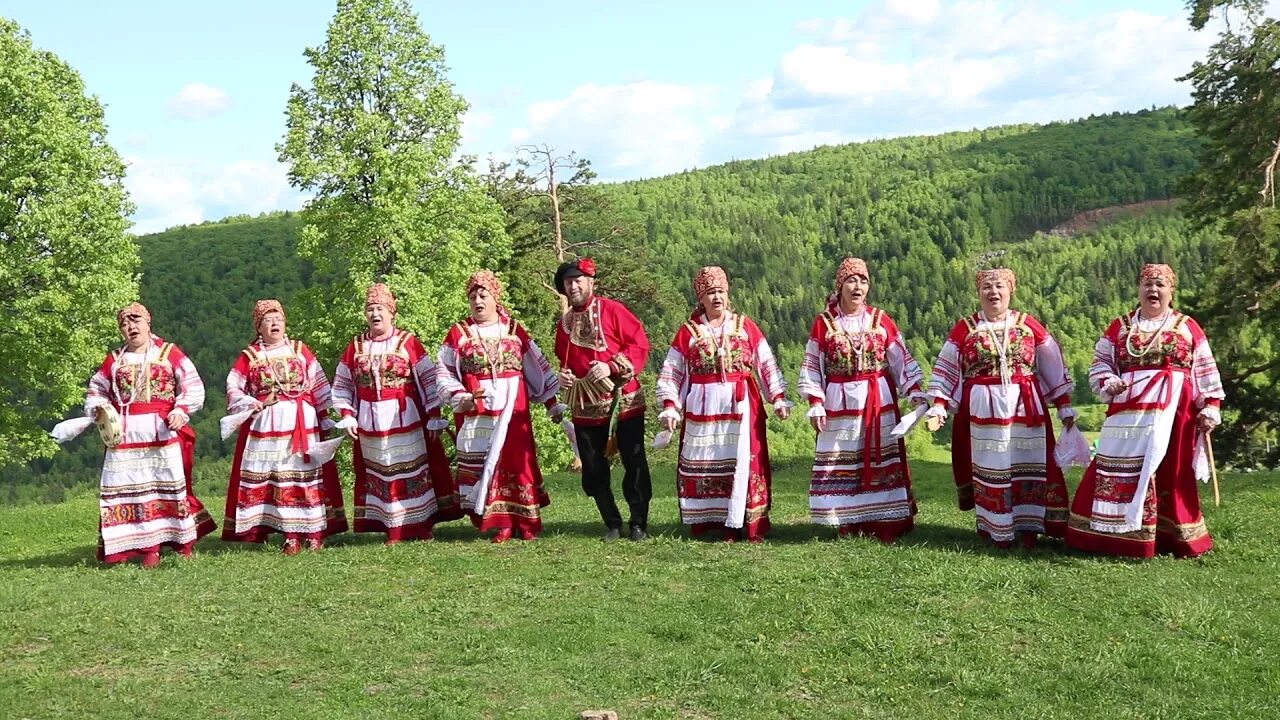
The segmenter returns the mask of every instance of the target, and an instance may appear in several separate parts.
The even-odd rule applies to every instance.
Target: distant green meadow
[[[84,494],[61,504],[0,508],[0,718],[573,718],[584,709],[613,709],[623,718],[1280,718],[1280,473],[1222,476],[1223,506],[1215,509],[1206,486],[1206,514],[1218,547],[1204,559],[1137,562],[1083,556],[1050,541],[1035,551],[991,549],[977,540],[972,515],[956,511],[948,466],[940,462],[912,462],[920,511],[917,530],[892,547],[867,539],[834,540],[832,530],[807,524],[806,468],[793,462],[775,476],[774,531],[764,546],[692,540],[678,523],[671,465],[657,464],[651,541],[600,543],[602,525],[574,475],[552,474],[542,539],[494,546],[462,522],[442,527],[435,542],[384,547],[379,536],[339,535],[322,553],[283,557],[278,542],[262,548],[202,540],[192,561],[167,555],[159,570],[100,566],[94,561],[96,499]],[[223,498],[206,494],[205,503],[220,516]]]

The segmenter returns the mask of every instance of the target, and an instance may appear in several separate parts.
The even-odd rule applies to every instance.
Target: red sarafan
[[[904,442],[891,434],[901,418],[898,399],[905,396],[917,404],[925,402],[921,387],[923,373],[908,349],[896,324],[886,312],[867,303],[871,282],[866,262],[856,258],[846,258],[837,270],[835,287],[825,309],[813,322],[799,376],[799,388],[808,401],[808,419],[818,434],[809,492],[810,518],[816,524],[838,527],[837,537],[859,535],[890,542],[913,529],[916,509]]]
[[[85,406],[85,416],[97,418],[102,426],[109,415],[113,431],[104,435],[108,439],[100,485],[98,559],[109,564],[136,558],[149,568],[160,562],[160,550],[167,547],[188,555],[197,540],[216,529],[214,521],[191,489],[196,435],[189,418],[203,406],[206,391],[194,364],[178,346],[152,334],[150,313],[139,303],[133,303],[118,312],[117,321],[125,345],[108,354],[89,383]]]
[[[342,417],[339,426],[354,437],[354,531],[385,534],[385,543],[393,545],[402,541],[432,539],[435,524],[464,516],[440,435],[448,424],[441,416],[441,403],[437,389],[436,364],[417,336],[395,325],[397,303],[388,286],[378,283],[367,290],[364,311],[368,329],[351,340],[340,359],[334,374],[333,404]]]
[[[960,509],[975,509],[978,535],[999,547],[1011,547],[1017,539],[1029,548],[1037,535],[1065,536],[1068,495],[1062,471],[1053,458],[1055,437],[1048,413],[1054,407],[1066,424],[1073,422],[1076,413],[1070,406],[1073,384],[1057,341],[1034,316],[1008,307],[1017,281],[1011,270],[1000,268],[978,272],[977,284],[981,310],[955,323],[935,363],[928,390],[932,406],[928,413],[940,419],[954,413],[952,440],[953,471]]]
[[[1170,307],[1177,277],[1167,265],[1146,265],[1139,277],[1139,306],[1133,311],[1112,321],[1096,345],[1089,376],[1095,392],[1108,402],[1107,418],[1101,430],[1096,453],[1073,499],[1067,536],[1068,544],[1084,551],[1143,558],[1166,552],[1179,557],[1196,557],[1214,546],[1200,510],[1197,480],[1209,478],[1208,435],[1221,420],[1219,407],[1224,395],[1219,370],[1205,334],[1193,318]]]
[[[535,404],[557,413],[558,378],[539,347],[519,322],[509,316],[501,304],[502,285],[493,274],[483,270],[468,281],[467,293],[472,309],[471,317],[450,327],[440,350],[437,378],[440,396],[453,406],[456,431],[457,461],[456,483],[462,508],[481,532],[496,531],[492,542],[503,543],[517,534],[524,540],[533,540],[543,530],[540,509],[550,504],[537,461],[530,410]]]
[[[277,301],[267,300],[256,303],[253,316],[258,338],[242,351],[227,377],[228,413],[245,418],[239,428],[228,487],[225,521],[222,536],[223,540],[262,543],[273,533],[285,535],[284,554],[296,555],[304,540],[315,541],[348,529],[335,461],[315,455],[324,433],[334,425],[328,414],[331,407],[331,386],[312,350],[304,343],[287,337],[283,308]]]
[[[658,418],[669,431],[682,422],[676,478],[681,520],[696,535],[721,530],[730,542],[741,532],[751,541],[761,541],[770,529],[771,471],[765,426],[770,408],[784,418],[789,414],[785,380],[767,340],[753,320],[730,309],[727,274],[719,267],[706,267],[695,276],[693,286],[700,303],[689,320],[677,330],[658,377],[657,396],[664,408]]]

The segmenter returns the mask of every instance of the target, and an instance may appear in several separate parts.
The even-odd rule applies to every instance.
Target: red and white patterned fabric
[[[354,450],[354,532],[385,532],[389,541],[430,537],[435,523],[462,517],[445,450],[439,438],[428,438],[427,430],[440,431],[448,424],[441,417],[434,362],[414,333],[396,329],[381,339],[370,339],[367,332],[351,340],[334,371],[333,404],[347,422],[354,422],[359,431]]]
[[[811,522],[890,540],[912,529],[916,512],[904,442],[893,438],[891,432],[901,418],[898,406],[899,397],[920,392],[923,375],[892,319],[878,308],[865,307],[853,315],[844,315],[834,303],[814,321],[807,344],[797,386],[810,402],[810,417],[826,417],[825,426],[816,439],[816,452],[809,493]]]
[[[505,317],[484,327],[471,320],[450,327],[440,351],[436,369],[440,396],[449,399],[456,410],[462,399],[478,395],[473,412],[455,412],[457,459],[456,480],[462,507],[481,531],[506,529],[536,536],[542,529],[540,509],[550,503],[538,465],[530,412],[531,404],[544,404],[550,411],[555,405],[560,381],[542,352],[519,322]]]
[[[1049,405],[1068,406],[1073,385],[1057,342],[1033,316],[1010,309],[1005,320],[992,322],[978,312],[956,323],[935,363],[927,394],[955,415],[952,442],[953,471],[961,510],[976,508],[978,532],[998,543],[1012,543],[1016,533],[1024,533],[1024,539],[1041,533],[1063,538],[1066,530],[1067,493],[1061,470],[1052,460],[1054,443],[1052,424],[1047,414]]]
[[[195,431],[189,423],[176,432],[169,429],[166,419],[176,409],[189,417],[204,405],[205,388],[191,360],[175,345],[153,336],[148,344],[137,353],[122,349],[109,354],[89,382],[84,411],[91,418],[99,407],[110,406],[120,413],[123,427],[123,442],[106,450],[100,484],[99,561],[114,563],[159,551],[163,546],[187,552],[199,538],[217,529],[214,521],[191,489]]]
[[[727,312],[719,327],[712,327],[701,312],[677,330],[657,380],[657,397],[664,407],[663,413],[683,417],[677,473],[677,486],[681,519],[696,535],[715,528],[744,529],[749,538],[763,537],[770,529],[771,474],[766,435],[766,404],[785,399],[787,384],[766,339],[754,322],[745,316]]]
[[[1139,275],[1139,283],[1149,278],[1157,278],[1165,280],[1171,288],[1176,289],[1177,283],[1177,276],[1172,267],[1166,264],[1161,264],[1147,263],[1141,269]]]
[[[287,340],[270,349],[257,342],[244,350],[229,373],[226,381],[229,414],[251,409],[255,400],[266,406],[241,426],[233,459],[222,536],[223,540],[263,543],[273,531],[301,539],[319,539],[348,529],[335,461],[321,463],[307,452],[322,440],[322,432],[334,426],[327,413],[331,407],[331,385],[312,351],[303,342]]]
[[[611,379],[622,388],[616,409],[620,421],[643,415],[645,411],[644,395],[637,377],[648,361],[650,345],[642,323],[623,303],[607,298],[596,296],[582,308],[571,308],[556,325],[555,354],[562,368],[570,370],[577,379],[585,377],[593,364],[598,361],[609,365]],[[567,401],[574,424],[587,425],[608,425],[612,400],[608,395],[598,399],[588,399],[586,394],[572,394]],[[578,263],[585,269],[587,260]]]
[[[700,269],[695,275],[693,282],[693,287],[695,300],[700,300],[705,294],[714,289],[717,289],[728,292],[728,280],[726,272],[718,266],[708,266]]]
[[[397,301],[389,286],[383,283],[377,283],[367,288],[366,293],[365,306],[379,304],[384,306],[394,315],[397,311]]]
[[[1188,558],[1209,551],[1213,544],[1201,514],[1193,460],[1197,446],[1205,437],[1197,432],[1197,416],[1204,411],[1218,418],[1218,408],[1224,395],[1216,362],[1203,331],[1191,317],[1172,310],[1163,318],[1143,319],[1138,313],[1114,319],[1096,345],[1094,360],[1090,368],[1090,385],[1109,403],[1096,454],[1073,500],[1067,536],[1068,544],[1086,551],[1145,558],[1164,552]],[[1114,396],[1107,392],[1108,383],[1123,381],[1124,389]]]

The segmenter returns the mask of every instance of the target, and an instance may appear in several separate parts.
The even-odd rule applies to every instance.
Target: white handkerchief
[[[308,452],[314,462],[322,464],[326,463],[333,459],[338,449],[347,437],[343,435],[336,438],[320,442],[311,448]]]
[[[238,430],[241,425],[252,416],[254,410],[247,410],[245,411],[225,416],[219,421],[221,438],[225,441]]]
[[[561,427],[569,443],[575,459],[580,459],[576,438],[576,431],[572,421],[566,418],[561,423]]]
[[[1202,433],[1197,433],[1197,438],[1193,449],[1192,464],[1195,479],[1199,480],[1204,483],[1208,483],[1211,478],[1211,473],[1208,460],[1206,448],[1206,436]]]
[[[662,430],[655,435],[652,444],[652,449],[661,449],[667,447],[670,443],[673,437],[672,431],[668,430]]]
[[[1055,459],[1059,467],[1065,470],[1073,465],[1087,468],[1091,459],[1089,443],[1075,424],[1071,428],[1064,431],[1058,439],[1054,452]]]
[[[90,427],[94,425],[94,420],[90,417],[82,417],[63,421],[54,426],[49,435],[57,442],[61,444],[70,441],[81,434]]]
[[[928,409],[928,405],[918,405],[917,407],[904,416],[900,422],[895,426],[891,432],[891,436],[896,439],[900,439],[907,435],[920,421],[924,416]]]

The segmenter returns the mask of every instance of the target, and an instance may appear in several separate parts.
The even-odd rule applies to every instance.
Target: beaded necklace
[[[383,381],[382,372],[386,354],[375,354],[368,351],[367,344],[377,342],[385,342],[394,338],[396,333],[394,328],[382,338],[378,339],[372,338],[372,332],[366,333],[366,359],[368,363],[371,378],[375,392],[375,396],[380,399]],[[377,362],[374,361],[376,357]]]
[[[496,362],[489,353],[488,346],[484,338],[480,332],[481,326],[478,321],[474,321],[472,334],[475,342],[479,347],[492,381],[496,384],[498,372]],[[499,322],[500,318],[484,326],[485,327],[491,326]],[[499,336],[498,340],[499,348],[503,337]]]
[[[869,335],[868,331],[864,328],[860,328],[855,331],[851,332],[844,328],[842,321],[847,318],[851,321],[855,321],[859,314],[867,312],[864,304],[856,314],[846,314],[837,302],[836,308],[837,314],[835,330],[849,338],[850,352],[846,358],[855,370],[862,370],[862,363]]]
[[[1131,358],[1138,359],[1144,358],[1151,352],[1166,330],[1173,315],[1172,310],[1167,310],[1159,327],[1145,343],[1140,352],[1133,346],[1133,336],[1139,333],[1138,323],[1140,319],[1140,310],[1135,310],[1131,319],[1129,332],[1126,334],[1125,343],[1126,350]]]
[[[983,312],[983,317],[987,322],[984,331],[990,339],[998,357],[999,363],[1001,383],[1007,386],[1011,381],[1011,372],[1008,362],[1008,352],[1011,342],[1011,323],[1012,315],[1011,311],[1006,311],[1006,315],[1001,324],[1001,330],[999,339],[993,328],[997,321],[990,320]]]
[[[111,375],[113,390],[123,414],[127,414],[127,408],[139,399],[139,385],[144,382],[148,383],[144,391],[144,398],[149,400],[150,384],[150,342],[139,350],[142,356],[142,362],[134,369],[128,400],[124,398],[118,383],[118,375],[113,371]],[[126,344],[117,351],[115,359],[115,365],[121,365],[125,354],[129,352]]]
[[[278,394],[289,400],[297,399],[303,395],[303,390],[290,390],[282,386],[275,373],[275,368],[271,358],[267,357],[266,352],[282,346],[288,349],[288,356],[284,358],[284,366],[287,370],[290,366],[290,361],[296,357],[291,343],[286,336],[279,344],[268,348],[260,336],[257,343],[259,354],[264,359],[264,375],[271,380],[272,389],[268,399],[274,399]]]

